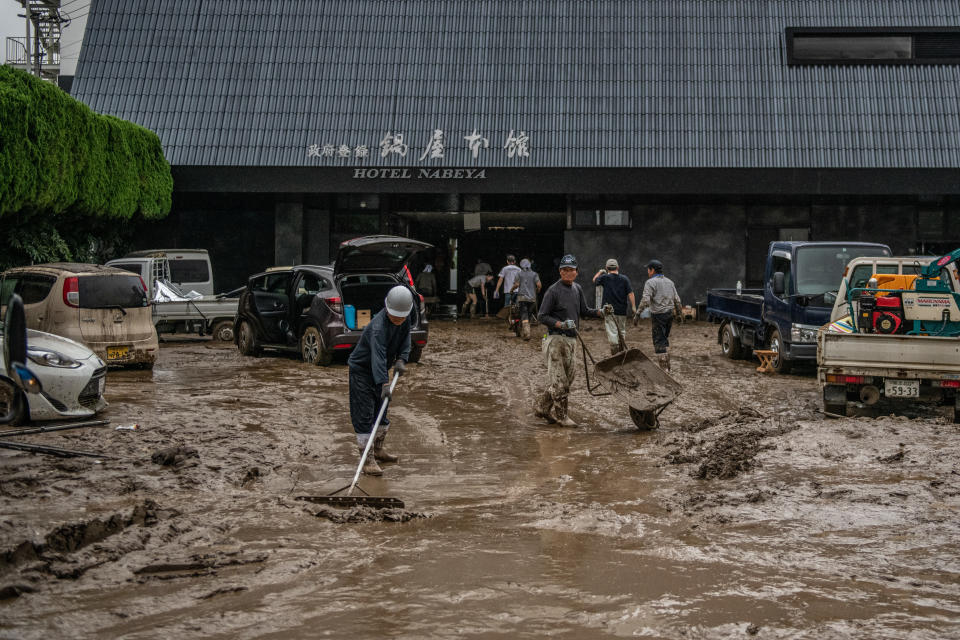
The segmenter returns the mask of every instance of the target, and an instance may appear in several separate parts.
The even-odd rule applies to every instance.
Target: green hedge
[[[110,116],[99,115],[52,84],[7,66],[0,66],[0,216],[17,212],[31,218],[36,214],[102,217],[127,220],[137,214],[148,219],[162,218],[170,212],[173,180],[159,140],[154,132],[127,121]]]

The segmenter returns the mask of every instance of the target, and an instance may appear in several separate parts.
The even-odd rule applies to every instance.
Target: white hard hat
[[[413,307],[413,296],[409,289],[400,285],[396,285],[388,293],[385,299],[385,304],[387,312],[394,317],[407,317],[410,313]]]

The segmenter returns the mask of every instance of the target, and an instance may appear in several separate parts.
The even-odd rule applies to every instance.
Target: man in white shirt
[[[499,274],[499,278],[494,291],[494,299],[499,297],[501,285],[503,287],[504,295],[504,307],[510,307],[512,303],[514,294],[512,290],[514,282],[521,269],[516,264],[515,256],[509,255],[506,257],[507,265],[502,268]]]

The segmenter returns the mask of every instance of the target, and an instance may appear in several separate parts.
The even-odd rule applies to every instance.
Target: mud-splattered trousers
[[[368,440],[381,405],[381,393],[382,385],[376,384],[370,372],[359,368],[349,367],[349,398],[351,419],[357,439],[358,445],[365,446]],[[389,427],[386,411],[378,429],[378,434],[385,435]]]
[[[673,320],[673,312],[651,314],[652,324],[652,338],[656,353],[660,354],[668,352],[669,342],[669,336]]]
[[[604,316],[604,326],[609,344],[614,353],[618,352],[621,339],[626,344],[626,315],[619,315],[610,314]]]
[[[562,420],[567,414],[567,407],[570,387],[575,377],[575,350],[577,343],[576,338],[566,336],[558,334],[549,334],[542,340],[542,349],[547,367],[547,387],[538,400],[536,411],[538,415],[557,421]]]

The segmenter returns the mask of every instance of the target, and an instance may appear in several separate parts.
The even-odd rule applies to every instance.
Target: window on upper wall
[[[787,27],[786,31],[787,63],[793,65],[928,64],[960,64],[960,27],[851,27],[807,28]]]
[[[630,228],[631,224],[630,213],[628,209],[612,208],[590,208],[590,209],[578,207],[574,211],[574,227],[581,228]]]

